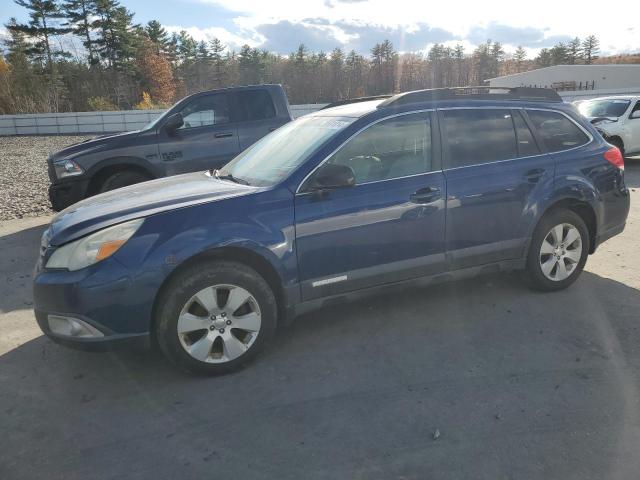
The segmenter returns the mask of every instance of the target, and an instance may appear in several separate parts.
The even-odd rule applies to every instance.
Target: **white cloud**
[[[198,28],[200,27],[189,27],[164,25],[164,28],[170,33],[178,33],[183,30],[187,32],[191,36],[198,42],[203,41],[208,42],[217,38],[231,50],[238,50],[242,45],[247,44],[252,47],[256,47],[261,43],[261,39],[256,39],[254,33],[250,33],[246,35],[238,34],[233,33],[224,28],[218,27]]]
[[[600,40],[603,51],[640,51],[640,40],[633,30],[640,15],[640,3],[636,0],[619,0],[611,17],[607,19],[592,6],[552,0],[538,0],[534,4],[500,0],[489,3],[475,0],[456,0],[455,5],[445,2],[426,2],[422,0],[378,0],[356,1],[334,0],[275,0],[267,1],[245,0],[201,0],[202,2],[216,4],[239,14],[234,20],[235,24],[247,32],[255,32],[255,28],[263,24],[272,24],[282,21],[297,23],[310,18],[320,18],[329,22],[353,22],[380,27],[403,27],[408,31],[420,24],[427,24],[431,27],[445,30],[464,40],[474,29],[483,28],[487,29],[494,23],[517,29],[531,29],[544,32],[544,38],[585,37],[594,33]],[[506,42],[508,50],[516,47],[519,43],[514,38],[514,42]],[[531,45],[528,49],[535,52],[541,47]]]

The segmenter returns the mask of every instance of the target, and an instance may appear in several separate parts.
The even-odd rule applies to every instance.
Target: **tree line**
[[[417,89],[453,86],[480,85],[488,78],[559,64],[592,63],[598,61],[599,45],[596,36],[560,43],[549,49],[542,49],[536,58],[528,59],[525,49],[520,47],[512,54],[507,54],[501,43],[489,40],[468,53],[461,44],[452,47],[437,43],[426,53],[398,53],[388,39],[374,45],[367,56],[353,50],[348,53],[337,47],[330,52],[310,52],[303,43],[293,52],[286,56],[244,45],[237,51],[228,48],[219,40],[197,41],[185,31],[171,34],[155,19],[142,26],[134,22],[134,14],[117,0],[13,0],[28,11],[29,20],[22,24],[11,18],[5,25],[9,33],[0,62],[0,114],[150,108],[161,108],[190,93],[228,86],[264,83],[282,83],[292,103],[322,103],[348,98]]]

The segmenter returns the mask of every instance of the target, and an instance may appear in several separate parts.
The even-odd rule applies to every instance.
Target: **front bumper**
[[[113,257],[78,271],[55,270],[44,270],[42,264],[46,261],[46,251],[37,262],[33,285],[34,308],[37,321],[43,333],[57,342],[72,347],[88,350],[106,350],[121,346],[148,346],[154,296],[156,289],[151,283],[157,277],[150,275],[142,279],[131,272]],[[75,328],[60,328],[60,324],[52,326],[50,316],[66,319],[77,319],[79,324],[84,326],[79,334]]]
[[[49,197],[52,207],[56,211],[60,211],[77,202],[85,198],[87,193],[89,181],[82,178],[77,178],[58,183],[52,183],[49,188]]]
[[[62,345],[79,350],[88,351],[108,351],[120,348],[144,349],[149,348],[150,344],[149,333],[117,334],[103,331],[105,327],[100,327],[93,322],[86,318],[78,318],[103,333],[103,336],[90,337],[80,337],[69,335],[64,335],[55,333],[51,330],[49,320],[50,315],[75,318],[81,317],[76,314],[71,315],[57,314],[52,314],[39,310],[35,310],[36,319],[40,328],[44,334],[55,342]]]

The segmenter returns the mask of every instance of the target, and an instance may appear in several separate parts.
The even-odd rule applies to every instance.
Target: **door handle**
[[[545,169],[539,168],[535,169],[533,169],[526,172],[524,176],[529,182],[534,183],[538,182],[544,175],[545,173]]]
[[[427,187],[420,189],[410,195],[410,200],[414,203],[425,204],[433,202],[441,197],[440,188],[436,187]]]
[[[221,133],[217,133],[213,136],[216,138],[224,138],[231,137],[233,136],[233,132],[219,132]]]

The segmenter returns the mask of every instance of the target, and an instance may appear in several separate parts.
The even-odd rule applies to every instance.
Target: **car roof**
[[[316,116],[337,116],[359,118],[371,114],[377,116],[376,114],[409,112],[421,109],[434,109],[439,108],[462,107],[472,108],[477,107],[498,106],[507,108],[540,107],[557,109],[561,110],[566,105],[555,91],[548,89],[521,87],[508,88],[504,87],[464,87],[456,88],[429,89],[402,93],[384,98],[370,100],[366,99],[354,99],[353,102],[333,107],[325,108],[312,114]]]

